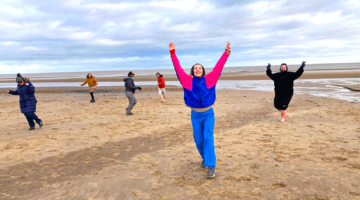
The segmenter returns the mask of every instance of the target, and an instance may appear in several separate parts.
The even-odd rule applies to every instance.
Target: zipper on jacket
[[[200,108],[202,108],[201,97],[200,86],[199,81],[200,79],[198,77],[198,82],[199,92],[200,104]]]

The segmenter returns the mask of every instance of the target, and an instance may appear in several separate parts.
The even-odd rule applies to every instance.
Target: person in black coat
[[[34,94],[35,92],[35,88],[28,78],[24,78],[19,74],[17,74],[16,81],[18,83],[16,91],[13,91],[9,90],[8,93],[14,95],[19,95],[20,99],[19,100],[21,112],[24,114],[28,122],[30,127],[29,130],[31,130],[35,129],[35,125],[34,121],[39,124],[40,129],[43,125],[43,123],[41,119],[39,119],[35,113],[36,111],[36,107],[37,101]]]
[[[303,74],[306,61],[303,61],[302,64],[299,69],[295,72],[288,72],[288,67],[286,63],[282,63],[280,67],[280,72],[278,73],[272,74],[271,68],[271,64],[269,62],[268,64],[266,72],[267,76],[274,81],[275,91],[274,105],[276,109],[278,109],[281,113],[281,118],[280,122],[282,123],[285,122],[285,118],[288,117],[287,111],[286,111],[291,100],[293,95],[294,90],[293,89],[294,81],[298,78]]]
[[[133,79],[135,76],[135,74],[131,71],[130,71],[127,78],[124,78],[125,86],[125,94],[129,101],[129,104],[127,108],[126,109],[126,115],[133,115],[133,113],[131,112],[134,106],[136,105],[137,101],[134,95],[136,89],[141,90],[143,89],[140,87],[135,86]]]

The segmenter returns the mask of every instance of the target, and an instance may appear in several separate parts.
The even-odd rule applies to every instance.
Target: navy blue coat
[[[20,108],[22,113],[36,112],[36,107],[37,101],[34,94],[35,92],[35,88],[30,81],[28,81],[24,84],[28,83],[28,85],[26,85],[20,86],[18,83],[17,90],[15,91],[9,91],[9,94],[15,95],[19,95],[20,99],[19,98]]]

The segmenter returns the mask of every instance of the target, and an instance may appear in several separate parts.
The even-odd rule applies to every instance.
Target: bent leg
[[[125,113],[130,114],[133,108],[137,102],[137,101],[133,93],[129,92],[127,92],[125,93],[127,98],[128,98],[129,102],[129,104],[126,110],[128,111]]]
[[[292,98],[292,94],[290,95],[288,95],[282,96],[281,101],[282,108],[281,109],[281,122],[285,122],[285,118],[288,117],[287,111],[286,111]]]
[[[30,127],[35,127],[35,124],[32,116],[31,113],[24,113],[25,116],[27,120]]]

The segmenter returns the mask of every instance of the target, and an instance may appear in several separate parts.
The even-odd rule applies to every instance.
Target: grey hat
[[[156,74],[157,76],[158,74],[161,75],[158,71]]]
[[[16,80],[17,83],[21,82],[25,80],[21,75],[22,74],[18,73],[16,79]]]

